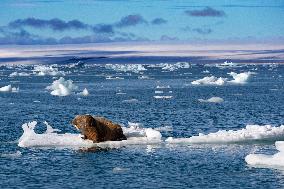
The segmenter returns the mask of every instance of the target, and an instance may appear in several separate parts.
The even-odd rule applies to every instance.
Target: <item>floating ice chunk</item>
[[[54,129],[46,123],[47,129],[45,133],[41,134],[37,134],[34,130],[36,126],[37,122],[33,120],[33,122],[23,124],[22,127],[24,132],[18,141],[18,147],[40,147],[55,148],[53,147],[60,148],[70,148],[75,149],[96,147],[105,148],[116,148],[133,144],[137,145],[142,144],[152,144],[161,143],[161,136],[160,132],[150,128],[140,128],[138,125],[134,126],[133,124],[129,127],[122,127],[124,133],[128,140],[118,141],[109,141],[98,143],[94,143],[91,141],[82,139],[83,136],[80,134],[73,134],[69,133],[61,134],[55,132],[59,130]]]
[[[163,70],[173,71],[177,70],[181,68],[183,69],[188,68],[190,68],[190,64],[187,62],[178,62],[174,64],[164,63],[160,64],[163,66],[162,69]]]
[[[283,170],[284,170],[284,141],[276,141],[275,144],[276,148],[279,152],[273,155],[257,154],[250,154],[245,157],[245,161],[250,165],[259,167],[276,168]]]
[[[217,85],[221,86],[219,85],[224,85],[227,80],[228,79],[220,77],[218,78],[214,76],[209,76],[211,77],[205,77],[201,79],[197,80],[191,82],[191,84],[196,85]]]
[[[138,79],[152,79],[148,76],[142,75],[143,76],[138,76]]]
[[[8,85],[0,88],[0,92],[19,92],[19,88],[13,87],[10,85]]]
[[[247,81],[253,73],[254,72],[246,72],[240,73],[238,74],[234,72],[231,72],[227,74],[231,75],[234,79],[228,82],[230,82],[239,84],[243,84],[247,82]]]
[[[85,88],[82,92],[78,93],[78,95],[87,96],[89,95],[89,93],[87,89]]]
[[[12,89],[11,85],[8,85],[0,88],[0,92],[11,92],[12,90]]]
[[[146,71],[147,69],[141,64],[106,64],[105,67],[107,69],[111,69],[118,72],[131,72],[138,73],[142,71]]]
[[[29,73],[21,72],[14,72],[10,74],[9,77],[23,76],[30,76],[30,74]]]
[[[115,173],[120,173],[125,172],[131,170],[128,168],[115,167],[115,169],[114,167],[112,171]]]
[[[64,76],[65,74],[66,73],[62,71],[58,71],[58,68],[55,68],[51,66],[40,65],[36,65],[34,68],[34,73],[39,76],[44,76],[48,75],[51,76]]]
[[[175,138],[169,137],[166,141],[166,142],[171,143],[183,143],[194,144],[198,143],[203,144],[209,143],[213,144],[234,143],[243,143],[266,142],[274,142],[278,140],[284,140],[284,124],[279,127],[275,127],[268,125],[263,126],[255,125],[247,125],[246,128],[234,131],[232,130],[227,131],[225,130],[219,130],[218,132],[212,133],[207,134],[207,135],[200,133],[199,136],[194,136],[187,138]]]
[[[72,80],[66,80],[62,77],[61,77],[57,80],[53,81],[52,85],[46,87],[47,90],[52,90],[50,94],[52,95],[59,96],[67,96],[73,93],[74,90],[77,90],[78,87],[75,85],[74,85]]]
[[[18,146],[21,147],[55,147],[72,148],[89,147],[93,146],[93,142],[89,140],[83,140],[81,134],[73,134],[69,133],[61,134],[54,133],[56,130],[51,127],[52,126],[47,127],[47,131],[45,133],[41,134],[37,134],[34,130],[36,126],[37,122],[33,120],[33,122],[23,124],[22,127],[24,132],[23,134],[20,138],[18,142]]]
[[[156,95],[158,96],[152,96],[156,99],[170,99],[174,96],[160,96]]]
[[[155,87],[158,89],[164,89],[168,88],[168,89],[172,87],[168,86],[170,85],[162,86],[159,85]]]
[[[221,98],[219,97],[212,97],[208,99],[198,99],[199,102],[203,102],[216,103],[221,103],[225,101]]]

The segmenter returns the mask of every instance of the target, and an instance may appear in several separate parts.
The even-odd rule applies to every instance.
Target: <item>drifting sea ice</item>
[[[221,78],[223,77],[216,78],[218,77],[212,76],[208,77],[208,76],[201,79],[196,80],[191,82],[191,84],[196,85],[219,85],[219,86],[223,85],[227,83],[241,84],[245,84],[248,81],[252,74],[255,74],[252,72],[247,72],[239,73],[239,74],[234,72],[230,72],[229,75],[233,77],[233,80],[229,80],[226,78]]]
[[[199,102],[203,102],[214,103],[221,103],[225,101],[221,98],[219,97],[212,97],[208,99],[198,99]]]
[[[250,154],[245,157],[245,160],[249,165],[254,166],[268,168],[268,167],[273,168],[277,168],[283,170],[284,170],[284,141],[276,141],[275,143],[276,149],[280,151],[273,155],[257,154]]]
[[[60,130],[54,129],[46,122],[44,122],[47,128],[45,133],[41,134],[37,134],[34,130],[38,122],[34,121],[32,122],[26,123],[21,126],[24,132],[18,141],[18,147],[34,147],[57,148],[70,148],[75,149],[95,147],[108,148],[118,148],[124,146],[136,144],[150,144],[161,143],[161,138],[162,136],[160,132],[151,128],[140,128],[139,125],[131,125],[127,127],[122,127],[124,133],[128,140],[118,141],[109,141],[97,143],[93,143],[92,141],[82,139],[83,136],[80,134],[67,133],[61,134],[55,133]]]
[[[47,90],[51,90],[51,93],[49,94],[56,96],[67,96],[73,93],[73,91],[77,90],[78,87],[75,85],[74,85],[72,80],[66,80],[62,77],[61,77],[57,80],[53,81],[52,85],[46,87]]]
[[[284,124],[279,127],[274,127],[270,125],[261,126],[259,125],[247,125],[246,128],[234,131],[232,130],[227,131],[225,130],[218,130],[220,131],[214,133],[204,134],[200,133],[199,136],[194,136],[187,138],[177,138],[169,137],[166,141],[166,142],[171,143],[175,143],[198,144],[216,144],[239,143],[243,143],[266,142],[274,142],[278,140],[284,140]]]
[[[224,85],[227,79],[225,78],[220,77],[218,78],[214,76],[209,76],[211,77],[205,77],[201,79],[196,80],[191,82],[191,84],[196,85]]]
[[[45,75],[54,76],[65,76],[65,72],[57,70],[59,69],[57,68],[55,68],[51,66],[40,65],[36,65],[35,67],[34,65],[34,74],[40,76],[47,76]]]
[[[0,92],[19,92],[19,88],[13,87],[10,85],[8,85],[0,88]]]
[[[82,92],[76,94],[79,94],[77,95],[88,96],[89,94],[89,92],[86,87]]]
[[[142,71],[146,71],[147,69],[141,64],[106,64],[105,67],[107,69],[111,69],[118,72],[131,72],[138,73]]]

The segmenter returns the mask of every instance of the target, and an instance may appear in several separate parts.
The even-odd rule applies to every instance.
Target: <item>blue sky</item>
[[[119,41],[172,41],[176,42],[181,41],[236,41],[240,42],[253,41],[267,41],[276,42],[283,41],[284,21],[284,1],[280,0],[220,0],[216,1],[210,0],[191,0],[185,1],[179,0],[148,0],[86,0],[82,1],[70,0],[1,0],[0,5],[0,44],[47,44],[70,43],[108,42]]]

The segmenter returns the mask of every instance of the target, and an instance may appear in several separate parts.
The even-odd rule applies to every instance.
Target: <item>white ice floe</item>
[[[73,93],[78,87],[75,85],[74,85],[72,80],[66,80],[62,77],[61,77],[57,80],[53,81],[52,85],[46,87],[47,90],[51,90],[51,95],[60,96],[67,96]]]
[[[47,76],[45,75],[54,76],[64,76],[65,74],[65,72],[63,71],[59,71],[58,68],[55,68],[51,66],[40,65],[36,65],[35,67],[34,65],[34,70],[33,70],[35,75],[42,76]]]
[[[170,99],[174,96],[163,96],[157,95],[152,97],[156,98],[154,99]]]
[[[221,103],[225,101],[221,98],[219,97],[212,97],[208,99],[198,99],[199,102],[203,102],[214,103]]]
[[[24,132],[22,136],[20,138],[18,142],[18,146],[21,147],[59,147],[68,148],[73,147],[71,148],[86,147],[90,147],[93,145],[93,141],[87,140],[82,139],[82,135],[80,134],[73,134],[69,133],[61,134],[55,133],[51,126],[47,125],[47,129],[45,133],[41,134],[37,134],[34,130],[36,126],[37,122],[33,120],[33,122],[22,124],[22,128]]]
[[[89,92],[86,87],[82,92],[78,93],[78,95],[87,96],[89,95]]]
[[[172,88],[168,85],[165,86],[159,85],[155,87],[158,89],[167,89]]]
[[[201,79],[196,80],[191,82],[191,84],[196,85],[217,85],[221,86],[219,85],[224,85],[227,80],[228,79],[220,77],[218,78],[214,76],[209,76],[211,77],[205,77]]]
[[[118,72],[132,72],[137,73],[148,70],[141,64],[106,64],[105,67],[107,69],[111,69]]]
[[[274,155],[256,154],[250,154],[245,157],[245,161],[250,165],[253,166],[271,168],[275,168],[279,169],[284,170],[284,141],[276,141],[275,143],[276,149],[280,152],[275,153]]]
[[[175,138],[169,137],[166,141],[166,142],[171,143],[177,143],[200,144],[215,144],[238,143],[243,143],[266,142],[274,142],[278,140],[284,140],[284,125],[282,125],[278,127],[276,127],[269,125],[262,126],[258,125],[248,125],[244,128],[239,130],[228,130],[230,131],[223,130],[219,130],[219,131],[214,133],[204,134],[200,133],[199,136],[194,136],[187,138]]]
[[[247,82],[250,77],[253,73],[254,72],[246,72],[240,73],[238,74],[234,72],[231,72],[227,74],[231,75],[234,79],[228,82],[239,84],[243,84]]]
[[[19,92],[19,88],[13,87],[10,85],[8,85],[0,88],[0,92]]]
[[[234,72],[230,72],[229,75],[233,77],[233,80],[229,80],[228,78],[224,78],[220,77],[218,78],[214,76],[206,77],[191,82],[191,84],[196,85],[219,85],[219,86],[223,85],[227,83],[241,84],[245,84],[248,81],[252,74],[256,74],[252,72],[247,72],[239,73],[239,74]]]
[[[161,63],[162,69],[162,70],[173,71],[180,69],[184,69],[189,68],[191,67],[190,63],[186,62],[178,62],[174,64],[165,63]]]
[[[60,130],[53,129],[50,125],[45,122],[47,128],[45,133],[41,134],[37,134],[34,130],[36,126],[37,122],[33,120],[33,122],[23,124],[22,128],[24,132],[18,141],[18,147],[31,147],[64,148],[71,148],[75,149],[95,147],[108,148],[116,148],[129,145],[137,144],[149,144],[160,143],[162,137],[160,132],[150,128],[140,128],[139,125],[131,125],[127,127],[122,127],[124,135],[127,137],[127,140],[119,141],[109,141],[98,143],[94,143],[91,141],[82,139],[83,136],[80,134],[75,134],[69,133],[61,134],[55,133]]]
[[[23,72],[14,72],[10,74],[9,77],[23,76],[30,76],[31,74]]]

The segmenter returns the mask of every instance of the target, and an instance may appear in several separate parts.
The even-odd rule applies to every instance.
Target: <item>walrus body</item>
[[[72,122],[73,125],[83,134],[85,139],[88,139],[93,141],[93,142],[114,141],[126,140],[126,138],[124,134],[123,133],[121,126],[103,117],[94,117],[90,115],[77,115]]]

